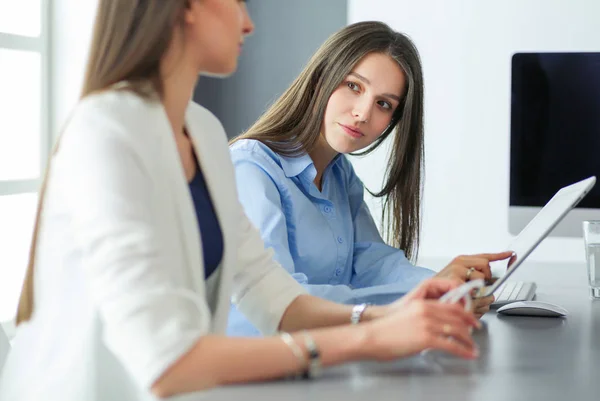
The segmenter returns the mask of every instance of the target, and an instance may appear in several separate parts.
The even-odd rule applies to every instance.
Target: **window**
[[[18,298],[28,259],[28,254],[37,202],[37,192],[46,163],[50,143],[48,67],[49,35],[49,0],[0,0],[0,323],[7,323],[14,319]]]

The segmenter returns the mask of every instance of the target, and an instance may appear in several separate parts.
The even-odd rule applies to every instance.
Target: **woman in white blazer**
[[[68,122],[54,152],[41,195],[30,261],[18,311],[19,328],[0,381],[0,400],[145,400],[227,384],[272,379],[300,373],[313,376],[319,366],[366,358],[384,360],[411,355],[428,348],[441,349],[468,359],[478,355],[469,331],[480,323],[460,306],[431,301],[457,285],[447,280],[428,281],[398,303],[385,307],[352,308],[309,296],[275,261],[244,214],[238,201],[226,137],[217,118],[190,100],[199,73],[226,75],[234,71],[244,37],[254,30],[243,1],[233,0],[100,0],[82,98]],[[231,295],[243,313],[265,333],[292,332],[259,339],[228,338],[224,336]],[[191,184],[201,174],[205,206],[201,214]],[[207,255],[213,255],[218,254],[208,275]],[[212,231],[203,225],[212,218]]]

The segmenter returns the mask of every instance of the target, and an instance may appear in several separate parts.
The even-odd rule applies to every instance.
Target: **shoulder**
[[[363,183],[356,174],[355,170],[353,165],[346,155],[340,155],[337,161],[337,166],[341,174],[344,178],[349,188],[356,187],[360,187],[361,191],[363,187]]]
[[[53,152],[53,162],[57,169],[71,175],[84,165],[90,168],[129,168],[132,163],[146,171],[156,171],[158,157],[163,153],[165,132],[170,133],[170,126],[162,105],[158,100],[146,99],[130,91],[112,89],[93,94],[81,99],[70,114],[61,131]]]
[[[105,119],[108,117],[111,121],[117,121],[124,124],[135,122],[140,122],[139,117],[155,114],[162,110],[162,106],[159,100],[153,98],[147,99],[129,90],[123,89],[111,89],[87,96],[80,101],[74,112],[73,117],[89,117],[93,115],[98,115]]]
[[[161,104],[158,100],[146,99],[128,90],[108,90],[87,96],[81,100],[75,108],[66,122],[63,131],[63,137],[67,137],[76,132],[78,138],[87,138],[100,137],[106,139],[119,137],[120,139],[127,140],[149,139],[157,131],[156,128],[168,123]]]
[[[363,203],[364,199],[365,189],[362,182],[356,174],[354,167],[349,158],[344,155],[341,155],[337,162],[336,168],[337,167],[345,186],[345,190],[347,193],[349,199],[352,212],[355,214]]]
[[[258,140],[248,139],[242,139],[233,143],[230,147],[230,151],[234,165],[241,164],[245,162],[255,164],[268,171],[282,171],[281,157],[267,146]]]

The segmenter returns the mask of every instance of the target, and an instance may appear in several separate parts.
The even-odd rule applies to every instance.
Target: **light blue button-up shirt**
[[[387,304],[399,298],[424,279],[435,275],[433,271],[412,265],[402,250],[386,245],[380,235],[364,200],[364,187],[345,156],[339,154],[324,171],[321,192],[313,182],[317,172],[309,155],[298,157],[286,157],[277,154],[259,141],[251,140],[240,140],[231,146],[231,153],[236,172],[237,186],[241,202],[249,218],[260,231],[266,246],[274,250],[276,260],[301,284],[313,295],[344,304],[370,303],[375,304]],[[243,336],[260,334],[233,305],[229,318],[228,334]]]

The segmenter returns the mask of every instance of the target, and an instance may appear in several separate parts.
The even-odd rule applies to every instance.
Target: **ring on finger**
[[[465,277],[466,281],[470,281],[472,273],[476,270],[475,269],[474,267],[470,267],[467,271],[466,275]]]

